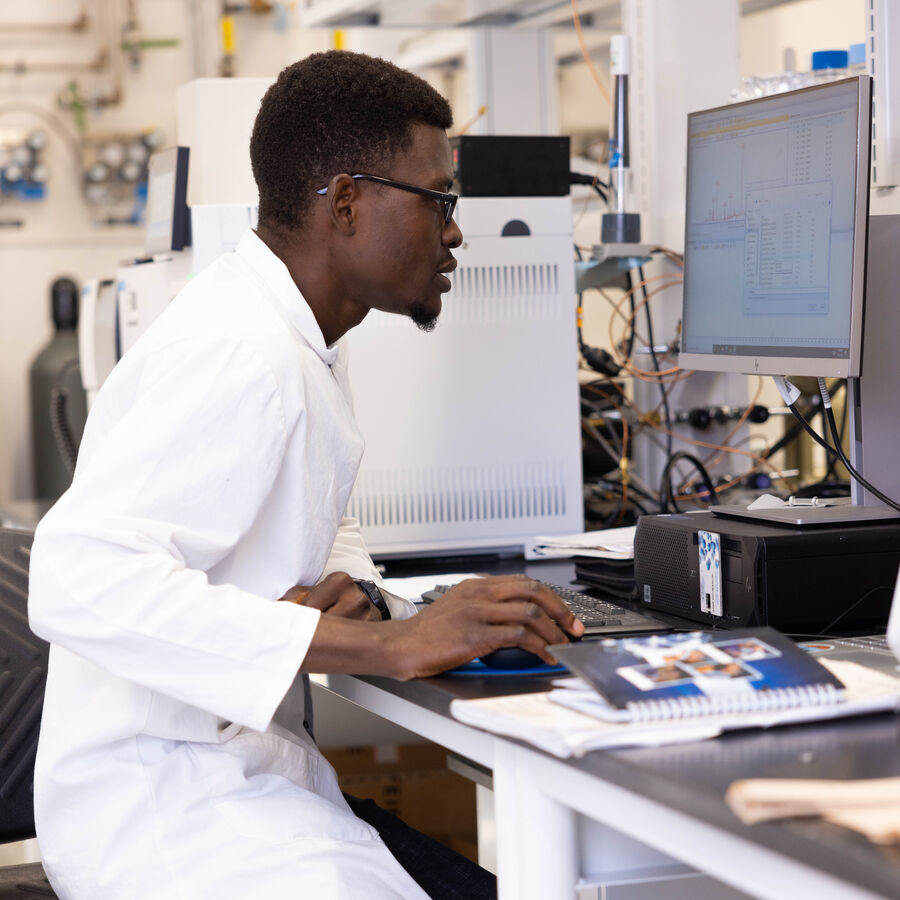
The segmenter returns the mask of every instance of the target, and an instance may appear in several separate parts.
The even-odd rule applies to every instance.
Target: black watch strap
[[[360,579],[353,579],[354,583],[366,594],[369,600],[379,611],[383,620],[391,620],[391,615],[390,610],[382,593],[377,584],[370,580]]]

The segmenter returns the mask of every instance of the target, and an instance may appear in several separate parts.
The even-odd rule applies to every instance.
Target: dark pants
[[[345,793],[344,796],[353,813],[376,829],[387,847],[396,859],[432,900],[495,900],[497,895],[496,878],[486,870],[432,838],[417,831],[369,799],[357,799]]]

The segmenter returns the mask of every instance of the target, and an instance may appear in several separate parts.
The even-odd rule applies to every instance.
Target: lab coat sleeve
[[[286,423],[276,380],[259,351],[244,345],[191,340],[175,343],[110,376],[121,381],[99,397],[95,415],[88,425],[72,487],[38,526],[32,552],[29,609],[33,631],[119,677],[243,725],[264,730],[300,667],[319,619],[318,611],[256,595],[231,584],[210,585],[205,572],[230,551],[250,527],[278,473],[286,446]],[[105,412],[124,394],[129,395],[121,414]]]
[[[333,547],[322,574],[322,578],[333,572],[345,572],[354,578],[374,581],[381,588],[392,617],[396,619],[405,619],[415,614],[416,610],[415,606],[411,601],[393,594],[386,590],[381,576],[371,559],[360,531],[360,523],[356,518],[346,516],[342,519]]]

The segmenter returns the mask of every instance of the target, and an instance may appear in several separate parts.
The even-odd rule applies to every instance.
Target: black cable
[[[800,423],[795,421],[785,432],[781,438],[759,455],[764,459],[769,459],[782,449],[789,445],[804,431]]]
[[[582,357],[592,370],[611,379],[619,375],[621,368],[609,352],[602,348],[588,346],[584,341],[581,322],[583,311],[583,291],[577,294],[577,316],[576,321],[578,346]],[[575,243],[574,247],[576,256],[579,261],[583,259],[580,248]]]
[[[829,403],[825,405],[825,412],[832,438],[836,445],[833,451],[839,456],[841,461],[852,477],[871,493],[885,504],[900,512],[900,505],[888,497],[863,478],[851,464],[843,450],[832,409]]]
[[[798,410],[795,404],[790,404],[789,408],[811,438],[830,454],[837,454],[852,477],[871,493],[885,504],[900,512],[900,504],[895,502],[879,491],[861,476],[852,465],[844,453],[839,443],[837,448],[833,447],[811,427]],[[833,437],[838,434],[833,414],[829,405],[826,409],[826,415]]]
[[[610,514],[602,518],[602,524],[604,528],[610,527],[625,514],[629,506],[633,506],[641,515],[648,515],[649,513],[645,506],[632,496],[632,492],[630,486],[626,497],[624,491],[624,486],[620,483],[612,482],[608,491],[616,496],[625,500],[625,505],[624,509],[620,498],[617,508]],[[599,513],[594,517],[600,519],[599,511],[588,506],[588,511]],[[593,498],[595,502],[605,498],[600,497]]]
[[[874,593],[882,590],[893,591],[895,585],[880,585],[872,588],[860,597],[854,602],[846,608],[826,626],[821,630],[820,634],[823,635],[829,631],[843,618],[850,613],[865,600]]]
[[[608,492],[621,496],[624,492],[624,486],[622,482],[607,479],[599,478],[593,486],[594,490]],[[642,514],[648,514],[647,509],[632,496],[634,494],[640,494],[642,499],[651,501],[655,505],[657,500],[638,490],[634,490],[630,483],[627,488],[628,496],[628,502],[633,504],[639,508]],[[603,486],[599,485],[600,480],[604,482]]]
[[[587,175],[582,173],[570,171],[569,176],[569,184],[585,185],[593,188],[600,197],[607,203],[607,198],[608,184],[599,180],[596,176]]]
[[[630,482],[628,488],[629,492],[633,492],[657,506],[659,505],[658,498],[647,491]],[[598,484],[602,482],[605,485],[621,487],[621,482],[619,482],[607,477],[599,477],[595,480]]]
[[[610,456],[614,464],[618,464],[622,457],[622,440],[608,422],[604,422],[604,427],[611,439],[603,437],[598,428],[587,416],[581,415],[582,432],[598,445]]]
[[[638,271],[642,287],[642,291],[644,299],[644,308],[648,332],[648,338],[651,356],[656,373],[661,370],[655,348],[655,342],[648,298],[648,292],[642,266],[638,266]],[[659,387],[661,392],[665,423],[667,431],[666,438],[666,451],[668,456],[672,457],[672,420],[665,386],[660,380]]]
[[[673,466],[682,459],[695,467],[710,495],[710,504],[717,505],[719,501],[711,477],[702,462],[695,456],[684,451],[679,451],[669,456],[663,470],[660,488],[660,507],[662,513],[667,513],[670,501],[673,509],[677,512],[681,511],[678,506],[675,498],[671,481],[671,474]]]
[[[630,328],[626,345],[623,351],[623,356],[626,361],[630,361],[633,350],[635,335],[635,313],[636,307],[633,289],[633,281],[630,270],[627,270],[625,274],[630,308]]]

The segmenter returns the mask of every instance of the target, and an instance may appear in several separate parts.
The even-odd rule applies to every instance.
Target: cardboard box
[[[385,744],[348,748],[323,748],[322,752],[336,770],[342,790],[356,797],[374,800],[378,805],[397,816],[410,826],[446,844],[471,859],[477,862],[477,821],[474,783],[446,768],[447,750],[433,743],[418,744]]]

